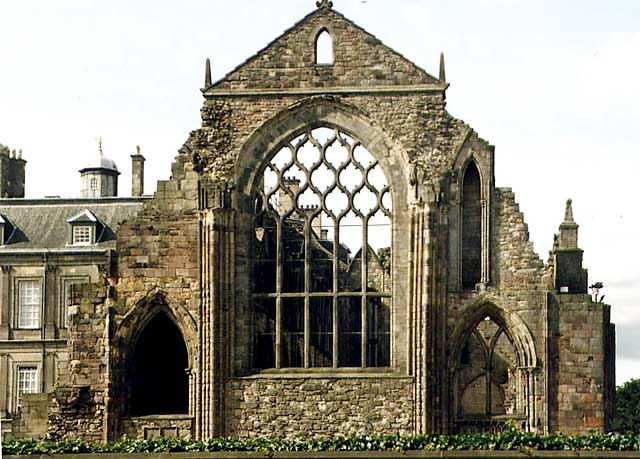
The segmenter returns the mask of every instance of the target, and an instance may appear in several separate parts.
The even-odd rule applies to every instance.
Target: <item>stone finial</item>
[[[209,88],[212,84],[211,69],[210,59],[208,57],[206,60],[205,78],[205,82],[204,86],[205,88]]]
[[[101,136],[96,139],[98,144],[98,150],[101,157],[103,156],[103,149],[102,147],[103,143],[102,138]]]
[[[22,160],[23,152],[22,154],[22,150],[21,148],[18,152],[18,159]]]
[[[333,6],[333,2],[329,0],[320,0],[316,1],[316,6],[319,8],[325,7],[330,8],[334,7]]]
[[[141,154],[141,149],[139,145],[136,145],[136,154],[139,155]]]
[[[575,224],[572,207],[572,200],[568,199],[566,203],[565,215],[563,223],[568,224]]]
[[[446,83],[445,62],[444,54],[445,53],[441,52],[440,57],[439,77],[439,81],[442,83]]]
[[[10,154],[10,158],[15,159],[16,157],[16,151],[17,150],[13,149]]]

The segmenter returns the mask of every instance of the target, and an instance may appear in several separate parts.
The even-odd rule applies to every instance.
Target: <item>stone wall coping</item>
[[[125,421],[130,420],[146,420],[144,421],[151,420],[190,420],[194,419],[194,416],[187,414],[165,414],[161,415],[151,415],[135,416],[131,416],[124,418]]]
[[[33,459],[37,457],[49,457],[59,459],[215,459],[255,459],[273,458],[292,459],[296,458],[305,459],[381,459],[404,458],[500,458],[504,459],[517,458],[582,458],[586,459],[609,458],[640,458],[640,452],[631,451],[500,451],[479,450],[475,451],[410,451],[396,452],[392,451],[348,452],[239,452],[195,453],[110,453],[47,455],[30,455],[2,456],[6,459]]]
[[[434,94],[443,93],[448,88],[449,84],[436,84],[432,85],[387,86],[371,87],[345,87],[323,88],[303,88],[281,89],[240,89],[236,90],[222,89],[208,89],[204,91],[205,97],[235,97],[289,95],[296,96],[329,95],[372,94],[398,94],[417,93]]]
[[[302,372],[299,373],[291,372],[282,373],[270,372],[261,373],[233,378],[229,379],[242,380],[280,379],[296,379],[300,380],[309,379],[378,379],[401,380],[414,381],[414,376],[395,373],[381,373],[377,372],[373,373],[345,372],[338,372],[334,371]]]

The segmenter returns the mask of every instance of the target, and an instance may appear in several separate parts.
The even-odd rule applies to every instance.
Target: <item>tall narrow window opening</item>
[[[390,367],[391,247],[391,199],[389,186],[379,163],[359,142],[338,129],[321,127],[307,131],[286,143],[267,163],[256,191],[253,290],[255,336],[254,341],[254,367],[259,368]]]
[[[35,329],[39,328],[39,317],[41,297],[40,290],[40,281],[36,280],[23,280],[18,282],[18,328],[23,329]]]
[[[131,389],[131,414],[138,415],[188,414],[188,354],[182,334],[172,320],[165,313],[161,312],[150,320],[141,333],[136,343],[133,357],[128,370]]]
[[[18,367],[17,373],[16,407],[21,407],[23,394],[38,393],[38,372],[37,367],[28,366],[30,367]]]
[[[332,65],[334,62],[334,49],[333,38],[325,28],[318,36],[316,40],[316,64],[323,65]]]
[[[477,283],[481,282],[482,258],[482,219],[481,196],[481,182],[479,173],[475,162],[471,161],[468,165],[465,172],[463,181],[462,212],[462,248],[461,252],[462,272],[462,288],[466,290],[473,290]]]

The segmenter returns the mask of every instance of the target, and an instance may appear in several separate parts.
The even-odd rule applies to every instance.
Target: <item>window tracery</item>
[[[361,143],[341,130],[330,127],[319,127],[303,132],[283,145],[266,164],[255,192],[255,221],[253,299],[255,316],[254,367],[259,368],[382,367],[390,367],[391,243],[391,194],[385,175],[380,165]]]

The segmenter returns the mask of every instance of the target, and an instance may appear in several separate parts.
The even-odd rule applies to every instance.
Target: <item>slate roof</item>
[[[139,198],[108,198],[86,199],[8,199],[0,200],[0,215],[17,229],[6,245],[0,248],[0,254],[15,251],[53,249],[75,251],[93,251],[97,249],[115,248],[116,239],[115,234],[120,223],[136,215],[141,209],[148,196]],[[69,225],[68,220],[84,212],[88,209],[99,221],[103,225],[105,230],[100,241],[96,244],[87,246],[69,246]]]

